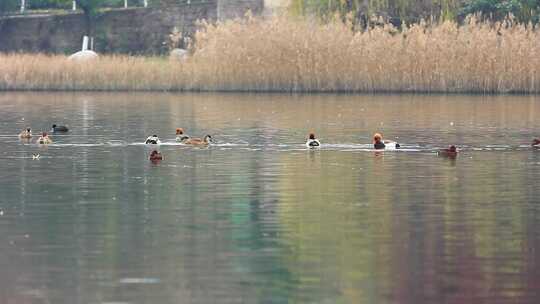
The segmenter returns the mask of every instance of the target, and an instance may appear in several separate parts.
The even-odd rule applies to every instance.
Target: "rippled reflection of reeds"
[[[530,25],[517,24],[510,20],[500,23],[481,23],[473,18],[463,25],[448,21],[434,24],[422,23],[398,30],[389,24],[355,32],[352,25],[338,21],[323,24],[298,18],[276,17],[268,19],[248,19],[216,24],[203,24],[197,35],[192,57],[183,62],[175,62],[154,57],[102,56],[99,60],[86,63],[69,62],[64,56],[52,56],[40,54],[22,54],[0,55],[0,89],[5,90],[224,90],[228,91],[363,92],[389,91],[412,92],[538,93],[540,85],[540,56],[540,33]]]

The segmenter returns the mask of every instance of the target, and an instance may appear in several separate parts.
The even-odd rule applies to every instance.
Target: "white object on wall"
[[[82,49],[82,51],[84,51],[88,50],[89,38],[88,36],[83,36]]]
[[[73,61],[82,62],[96,59],[99,57],[98,54],[93,51],[89,50],[85,50],[87,51],[80,51],[76,53],[75,53],[68,57],[68,60]]]
[[[98,58],[98,54],[93,51],[88,49],[90,42],[90,48],[93,49],[94,45],[94,41],[93,37],[89,38],[88,36],[84,36],[83,39],[82,46],[82,50],[80,51],[75,53],[68,57],[68,60],[77,61],[79,62],[91,60]]]

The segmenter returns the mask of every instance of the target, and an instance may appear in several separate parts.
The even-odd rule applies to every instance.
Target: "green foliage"
[[[459,0],[422,0],[418,1],[406,0],[292,0],[290,8],[292,12],[300,15],[311,14],[315,14],[321,17],[330,16],[338,13],[342,16],[349,14],[357,18],[362,17],[371,17],[372,15],[383,16],[409,21],[417,21],[421,18],[428,18],[432,16],[440,16],[444,19],[454,19],[457,14],[459,4],[463,1]]]
[[[516,17],[519,21],[526,22],[532,21],[537,23],[540,11],[540,1],[532,0],[470,0],[472,1],[467,1],[460,11],[460,15],[463,16],[480,13],[484,16],[497,20],[501,20],[511,14]]]
[[[538,22],[540,18],[540,1],[536,0],[424,0],[417,1],[406,0],[292,0],[290,7],[292,12],[300,15],[313,14],[322,17],[332,16],[337,13],[343,16],[350,13],[357,17],[359,16],[384,15],[395,17],[408,21],[418,21],[419,18],[440,17],[444,19],[454,19],[458,16],[462,18],[468,15],[480,13],[487,18],[492,18],[496,20],[500,20],[511,14],[515,16],[519,21],[526,22]]]
[[[19,8],[20,2],[19,0],[0,0],[0,15],[1,15],[7,12],[15,11]]]
[[[76,0],[78,7],[84,10],[95,11],[100,8],[107,7],[124,7],[124,0]],[[71,8],[72,0],[27,0],[27,4],[29,8],[34,9],[64,8],[65,9]],[[128,6],[141,6],[143,2],[142,0],[128,0]]]
[[[76,0],[77,5],[88,15],[95,15],[100,7],[102,7],[105,2],[105,0]],[[71,1],[69,0],[63,0],[66,1]]]
[[[466,15],[478,13],[482,13],[484,15],[489,15],[498,18],[506,16],[510,13],[516,15],[520,9],[520,5],[519,1],[515,0],[474,0],[466,3],[462,10],[462,15]]]
[[[291,0],[291,7],[295,13],[302,14],[310,13],[310,14],[314,13],[320,16],[326,16],[331,15],[335,13],[339,13],[343,15],[349,12],[354,11],[358,11],[360,6],[361,2],[360,0]]]
[[[71,1],[61,0],[27,0],[26,3],[28,9],[65,9],[70,7],[71,3]]]

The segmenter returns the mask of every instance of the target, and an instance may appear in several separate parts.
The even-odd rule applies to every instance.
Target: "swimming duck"
[[[315,134],[314,133],[310,133],[308,139],[306,143],[306,146],[311,148],[316,147],[320,147],[321,144],[319,140],[315,138]]]
[[[150,136],[146,139],[145,144],[160,144],[161,142],[157,136],[158,135],[154,135]]]
[[[540,148],[540,139],[534,139],[531,145],[531,146],[536,148]]]
[[[182,128],[177,128],[176,131],[176,141],[179,142],[184,142],[190,138],[190,136],[186,135],[183,130]]]
[[[58,126],[55,124],[53,124],[52,127],[51,132],[55,133],[60,132],[67,132],[70,130],[65,126]]]
[[[455,145],[452,145],[447,148],[442,149],[438,151],[438,155],[447,157],[451,158],[455,158],[457,156],[458,152],[458,151]]]
[[[26,129],[22,131],[19,135],[19,138],[24,139],[28,139],[32,138],[31,128],[29,127],[26,128]]]
[[[153,150],[150,155],[149,157],[150,161],[154,162],[163,160],[163,158],[162,154],[158,151],[157,150]]]
[[[382,135],[379,133],[375,133],[373,137],[374,150],[375,149],[379,150],[382,149],[396,149],[401,148],[399,144],[393,141],[388,140],[384,140],[382,139]]]
[[[37,143],[40,144],[52,144],[53,141],[52,140],[48,135],[47,132],[43,132],[41,136],[38,138]]]
[[[186,144],[193,145],[205,146],[210,144],[210,143],[214,142],[212,136],[210,135],[206,135],[203,139],[197,138],[191,138],[187,139],[184,143]]]

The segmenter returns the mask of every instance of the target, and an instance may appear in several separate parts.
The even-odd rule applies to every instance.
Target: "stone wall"
[[[257,15],[262,14],[264,7],[264,0],[218,0],[218,16],[219,20],[223,20],[232,19],[244,16],[247,11],[252,11],[253,15]]]
[[[174,27],[188,35],[194,33],[196,29],[196,21],[204,19],[212,21],[218,19],[218,0],[209,0],[202,2],[194,2],[189,5],[181,5],[166,7],[118,9],[103,12],[97,17],[95,31],[95,51],[102,53],[156,54],[164,53],[168,50],[164,44]],[[86,19],[82,13],[70,13],[62,15],[41,15],[17,17],[9,17],[0,19],[0,52],[32,52],[55,53],[72,53],[81,49],[82,38],[86,31]]]

